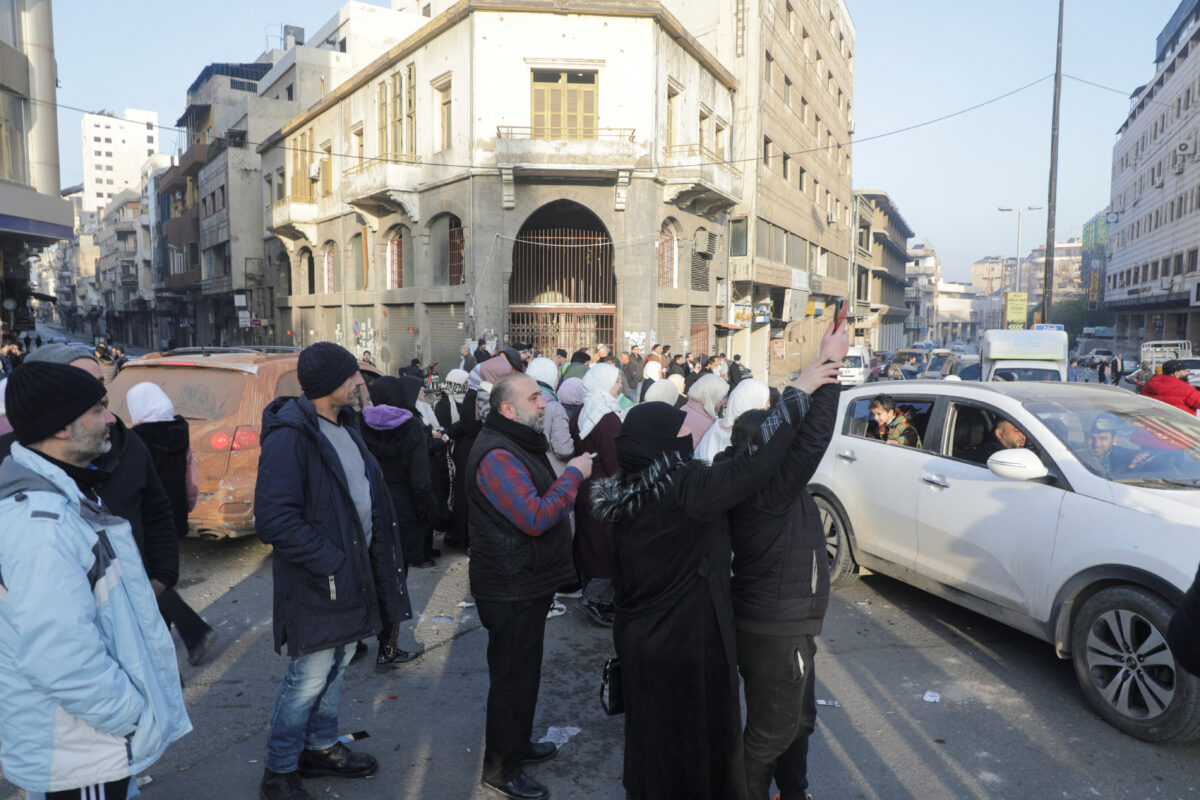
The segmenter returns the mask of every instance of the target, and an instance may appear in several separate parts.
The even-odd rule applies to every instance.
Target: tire
[[[853,558],[849,541],[849,525],[834,503],[819,494],[814,499],[819,511],[826,542],[826,550],[829,560],[831,586],[845,585],[854,582],[858,576],[858,567]]]
[[[1166,644],[1165,635],[1174,608],[1159,596],[1136,586],[1116,586],[1096,593],[1082,605],[1071,627],[1071,650],[1077,678],[1084,695],[1096,712],[1113,726],[1132,736],[1150,742],[1185,741],[1200,738],[1200,680],[1179,667]]]

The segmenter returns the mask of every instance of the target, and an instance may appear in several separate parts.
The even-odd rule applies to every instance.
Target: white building
[[[941,282],[940,269],[940,259],[932,245],[927,240],[908,246],[908,260],[905,266],[905,305],[910,312],[904,323],[907,343],[910,347],[919,342],[938,339],[939,286]]]
[[[85,211],[100,211],[124,189],[139,189],[141,168],[148,158],[158,152],[159,133],[157,112],[127,108],[121,115],[105,112],[85,114],[81,122],[83,166],[83,207]]]
[[[969,342],[979,339],[983,330],[984,305],[975,286],[969,283],[944,281],[939,279],[937,289],[936,321],[933,338],[936,343],[947,345],[958,339]]]

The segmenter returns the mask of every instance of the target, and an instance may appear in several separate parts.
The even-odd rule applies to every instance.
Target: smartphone
[[[844,297],[840,297],[835,299],[834,303],[835,307],[835,328],[841,327],[846,321],[848,313],[848,299]]]

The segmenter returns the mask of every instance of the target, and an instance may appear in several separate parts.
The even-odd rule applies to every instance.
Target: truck
[[[1147,366],[1152,372],[1168,360],[1192,358],[1192,343],[1187,340],[1153,340],[1141,344],[1139,366]]]
[[[1049,330],[997,330],[984,331],[981,352],[981,379],[985,381],[1006,380],[1037,381],[1067,381],[1068,357],[1068,337],[1065,331]]]

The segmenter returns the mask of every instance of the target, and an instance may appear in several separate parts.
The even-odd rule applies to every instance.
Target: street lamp
[[[1031,205],[1024,208],[1016,208],[1004,206],[998,208],[999,211],[1006,212],[1016,211],[1018,220],[1017,230],[1016,273],[1016,291],[1021,291],[1021,234],[1022,214],[1026,211],[1040,210],[1044,207],[1040,205]]]

